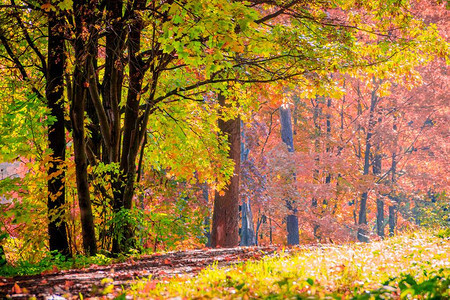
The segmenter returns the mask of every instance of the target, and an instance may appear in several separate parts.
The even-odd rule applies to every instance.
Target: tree
[[[240,126],[241,122],[240,118],[235,118],[227,121],[219,120],[219,128],[227,137],[227,142],[229,146],[228,158],[234,162],[234,169],[230,182],[223,191],[216,191],[214,199],[214,205],[211,236],[211,247],[233,247],[239,244],[239,195],[240,160],[241,134]],[[223,108],[226,104],[224,95],[219,94],[219,103]]]
[[[49,223],[48,227],[50,251],[55,250],[64,255],[70,255],[70,249],[68,241],[66,223],[64,219],[65,209],[65,177],[64,166],[66,146],[64,111],[64,81],[65,55],[64,44],[65,40],[64,35],[64,25],[62,17],[53,12],[48,13],[48,43],[47,58],[46,95],[48,106],[50,110],[50,116],[54,117],[55,121],[48,127],[48,133],[49,147],[52,151],[52,158],[48,172],[49,179],[48,182],[48,199]]]
[[[298,222],[297,209],[296,204],[294,199],[286,198],[284,201],[289,213],[286,218],[286,223],[288,235],[287,236],[287,241],[288,245],[299,245],[299,229]],[[289,154],[294,152],[292,124],[290,108],[286,105],[282,105],[280,108],[281,137],[283,142],[287,147]],[[294,182],[296,177],[295,172],[292,176]]]
[[[242,195],[241,208],[241,219],[240,246],[252,246],[256,244],[256,239],[254,227],[253,222],[253,215],[252,211],[251,200],[255,195],[257,193],[248,193],[242,183],[240,181],[240,195]],[[252,164],[248,159],[248,156],[250,149],[246,146],[247,140],[244,127],[241,120],[241,135],[240,158],[241,166],[240,170],[242,175],[239,177],[243,179],[244,176],[250,177],[249,174],[243,174],[246,164],[249,168]],[[249,178],[244,178],[248,180],[252,180]],[[244,188],[244,191],[241,190]]]
[[[228,146],[226,140],[235,141],[240,134],[238,120],[251,110],[256,109],[262,95],[261,89],[282,91],[287,84],[313,96],[330,96],[326,89],[330,71],[354,74],[367,65],[369,75],[391,71],[397,76],[404,74],[417,63],[422,51],[424,57],[443,50],[439,35],[430,28],[419,30],[422,24],[406,17],[406,8],[395,5],[386,9],[382,3],[358,3],[360,9],[347,14],[352,4],[317,3],[317,7],[304,8],[304,2],[294,1],[289,3],[208,1],[161,2],[138,0],[133,2],[111,1],[61,1],[49,3],[38,1],[17,6],[13,0],[4,5],[10,11],[18,11],[21,16],[40,16],[54,13],[61,18],[62,32],[55,32],[55,37],[64,36],[66,61],[64,71],[72,140],[77,188],[76,194],[81,212],[82,233],[85,254],[95,254],[97,249],[96,206],[99,202],[105,207],[107,228],[102,228],[101,236],[112,236],[112,242],[102,246],[117,253],[136,247],[137,217],[134,208],[140,157],[146,156],[150,168],[161,177],[176,178],[192,181],[207,182],[217,193],[217,209],[212,231],[216,236],[228,225],[227,238],[216,238],[216,245],[227,246],[238,245],[238,191],[237,186],[240,163],[232,163],[231,158],[239,159],[239,142]],[[47,43],[34,48],[25,35],[9,40],[2,29],[2,43],[13,47],[5,48],[3,62],[17,71],[32,93],[39,96],[43,85],[38,75],[43,67],[37,50],[52,48]],[[373,22],[360,31],[360,13],[369,14]],[[28,22],[23,18],[17,26],[43,24],[49,29],[50,19]],[[407,60],[412,64],[396,68],[396,64],[406,61],[400,52],[407,50],[413,54]],[[393,29],[392,24],[404,29],[410,20],[413,27],[407,30]],[[221,194],[233,193],[232,199],[221,199]],[[408,38],[411,31],[420,43]],[[205,137],[201,140],[193,128],[197,129]],[[230,187],[220,191],[230,178]],[[61,79],[59,68],[54,78]],[[223,127],[225,134],[219,132],[217,127]],[[25,52],[21,51],[22,45],[28,45]],[[192,128],[182,125],[191,121]],[[49,50],[56,55],[59,48]],[[267,97],[274,104],[276,97]],[[169,144],[175,140],[177,148]]]
[[[48,198],[47,196],[49,247],[51,251],[56,251],[66,256],[71,254],[66,230],[65,211],[65,181],[64,165],[66,144],[65,139],[64,112],[64,96],[63,79],[65,63],[64,42],[64,32],[62,18],[59,14],[48,13],[48,20],[47,57],[45,57],[36,40],[26,23],[26,18],[36,18],[31,14],[22,14],[19,7],[15,5],[14,1],[11,1],[11,5],[7,8],[2,16],[2,27],[7,26],[7,22],[14,22],[19,36],[17,40],[21,41],[31,49],[31,53],[27,52],[19,54],[15,51],[15,39],[7,39],[5,28],[1,28],[0,37],[6,53],[14,68],[19,71],[21,80],[29,85],[32,93],[41,101],[47,104],[51,120],[48,126],[48,145],[52,152],[48,168]],[[28,71],[24,60],[34,61],[26,57],[26,55],[34,56],[36,69],[46,81],[45,98],[33,77],[33,72]]]

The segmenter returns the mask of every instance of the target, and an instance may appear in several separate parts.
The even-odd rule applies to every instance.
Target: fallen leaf
[[[17,294],[22,294],[22,290],[18,284],[16,283],[15,283],[12,289],[12,293]]]
[[[74,285],[74,282],[72,281],[66,280],[64,285],[64,289],[67,290]]]

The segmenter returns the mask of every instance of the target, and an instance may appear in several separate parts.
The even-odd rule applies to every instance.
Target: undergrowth
[[[427,233],[414,233],[408,236],[401,236],[367,244],[353,244],[338,246],[325,246],[314,248],[300,248],[282,252],[258,261],[251,261],[224,268],[211,266],[193,278],[187,274],[177,278],[158,280],[149,279],[140,281],[124,293],[121,297],[130,296],[149,299],[317,299],[329,298],[334,299],[450,299],[450,240],[444,236],[440,237]]]
[[[33,275],[47,272],[53,272],[64,269],[77,269],[86,267],[94,264],[97,265],[108,265],[115,261],[120,261],[120,259],[114,260],[102,254],[98,254],[95,256],[89,257],[78,255],[72,258],[67,258],[59,253],[54,255],[50,255],[43,257],[39,262],[31,262],[24,260],[19,260],[13,264],[7,264],[0,267],[0,276],[9,277],[21,275]]]

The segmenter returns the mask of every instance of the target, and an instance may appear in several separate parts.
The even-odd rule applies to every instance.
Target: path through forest
[[[265,255],[273,254],[278,248],[277,246],[268,246],[266,247],[246,247],[192,250],[163,253],[144,256],[138,259],[131,259],[121,263],[112,264],[107,266],[98,266],[94,265],[88,268],[56,271],[51,273],[31,276],[19,276],[11,278],[0,277],[0,299],[7,297],[14,299],[28,299],[33,296],[39,299],[78,299],[80,292],[86,298],[92,296],[101,296],[107,292],[115,295],[120,294],[121,289],[130,285],[134,280],[150,276],[154,279],[158,280],[185,274],[194,275],[204,268],[215,263],[219,266],[224,266],[252,259],[258,259]]]

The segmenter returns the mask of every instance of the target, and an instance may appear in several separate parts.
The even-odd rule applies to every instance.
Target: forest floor
[[[84,296],[101,296],[107,294],[117,294],[133,282],[141,278],[165,279],[181,275],[193,276],[206,267],[212,265],[220,267],[260,258],[265,255],[270,255],[278,249],[275,245],[265,247],[246,247],[211,249],[207,248],[203,249],[162,253],[147,255],[106,266],[93,265],[83,269],[59,270],[55,269],[38,275],[7,277],[0,277],[0,299],[8,298],[15,299],[29,299],[33,297],[40,299],[64,299],[79,298],[80,294]]]
[[[395,237],[369,243],[352,243],[341,245],[324,244],[309,246],[301,246],[283,249],[277,246],[261,247],[246,247],[192,250],[162,253],[135,258],[105,266],[92,265],[85,269],[55,270],[31,276],[0,277],[0,298],[19,299],[115,299],[119,300],[132,299],[331,299],[351,299],[355,300],[382,299],[450,299],[450,238],[448,233],[444,236],[428,232],[416,232],[408,235]]]

